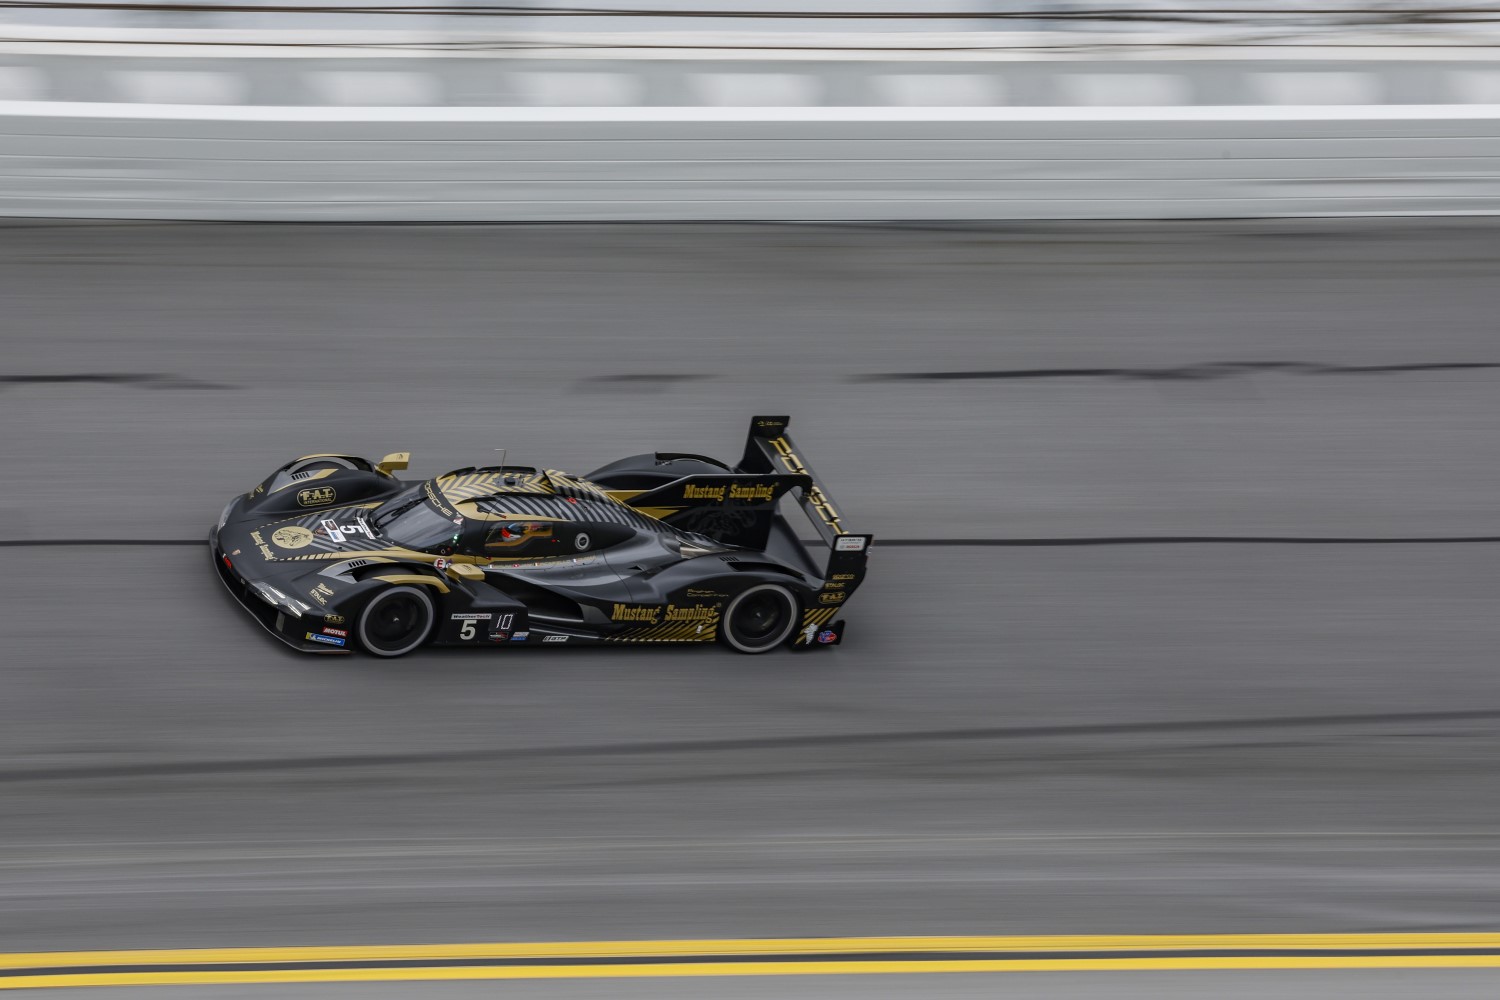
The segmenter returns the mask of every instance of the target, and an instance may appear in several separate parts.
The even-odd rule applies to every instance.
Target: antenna
[[[500,456],[499,465],[502,470],[505,465],[505,461],[508,449],[504,448],[496,448],[495,451],[499,452]]]

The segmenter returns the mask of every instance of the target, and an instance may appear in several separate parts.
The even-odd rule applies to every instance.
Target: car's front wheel
[[[721,635],[724,641],[737,651],[753,654],[767,652],[784,642],[794,629],[797,619],[798,602],[792,593],[781,585],[768,583],[754,586],[742,592],[731,601],[724,614]]]
[[[435,611],[432,599],[424,587],[401,585],[380,590],[365,607],[358,619],[357,636],[363,648],[374,655],[385,657],[401,656],[414,650],[426,640],[435,619]]]

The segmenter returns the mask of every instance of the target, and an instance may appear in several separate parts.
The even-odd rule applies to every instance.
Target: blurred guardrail
[[[1500,205],[1500,106],[1282,108],[950,109],[823,108],[719,109],[282,108],[12,103],[0,106],[0,212],[14,216],[182,219],[369,220],[395,221],[1041,219],[1491,213]]]
[[[1351,214],[1491,213],[1500,208],[1500,66],[1487,11],[1470,9],[1460,32],[1441,18],[1393,36],[1368,19],[1352,27],[1275,31],[1267,20],[1099,31],[703,32],[358,29],[6,24],[0,32],[0,215],[126,218],[523,221],[613,219],[964,219],[1149,218]],[[45,14],[159,7],[175,18],[187,4],[40,4]]]

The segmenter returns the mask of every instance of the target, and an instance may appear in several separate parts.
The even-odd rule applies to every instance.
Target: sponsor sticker
[[[324,519],[319,521],[319,525],[333,543],[342,543],[349,535],[362,535],[369,539],[374,539],[374,534],[367,525],[360,521],[341,525],[331,519]]]
[[[843,602],[847,595],[841,592],[825,592],[819,594],[819,601],[823,604],[838,604]]]
[[[510,634],[505,632],[494,632],[489,634],[488,638],[493,642],[502,642],[510,640]]]
[[[812,644],[819,630],[817,624],[812,624],[805,627],[801,633],[801,641],[805,644]]]
[[[346,639],[316,633],[308,632],[305,637],[309,640],[342,647],[346,645]]]
[[[831,630],[822,630],[817,635],[817,641],[822,644],[830,644],[836,641],[838,637],[836,633]]]
[[[325,623],[331,625],[341,625],[345,623],[345,620],[343,616],[339,614],[327,614],[324,618]]]
[[[712,622],[717,620],[719,616],[719,605],[707,606],[696,602],[692,607],[684,607],[671,604],[667,605],[664,620],[669,621],[698,622]]]
[[[326,635],[335,636],[341,638],[347,638],[347,630],[326,627],[321,631]]]
[[[488,621],[491,616],[487,611],[486,613],[456,613],[451,615],[451,620],[465,620]]]
[[[440,557],[435,559],[434,558],[432,565],[440,572],[445,572],[452,564],[450,559]]]
[[[570,637],[566,635],[545,635],[542,640],[543,642],[552,643],[560,643],[567,642]]]
[[[325,505],[334,501],[337,495],[334,487],[330,486],[310,488],[300,490],[297,495],[299,505],[307,507]]]
[[[526,641],[529,637],[529,632],[525,631],[512,633],[511,641]]]
[[[276,529],[272,534],[272,541],[281,548],[290,549],[299,549],[311,544],[315,537],[313,532],[300,526],[288,526]]]
[[[864,551],[867,542],[867,538],[860,536],[840,536],[835,541],[835,551],[846,552],[857,552]]]

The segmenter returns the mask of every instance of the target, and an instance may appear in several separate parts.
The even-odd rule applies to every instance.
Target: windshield
[[[437,508],[423,489],[419,488],[397,496],[377,509],[372,519],[373,525],[383,538],[398,546],[441,554],[450,554],[456,548],[462,527],[452,515]]]

